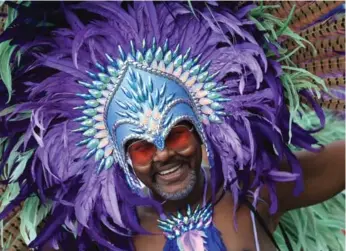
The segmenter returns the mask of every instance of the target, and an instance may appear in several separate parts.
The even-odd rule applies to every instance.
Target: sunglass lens
[[[130,146],[128,151],[132,162],[135,165],[144,165],[149,164],[156,150],[156,147],[152,144],[148,142],[144,141],[140,141],[134,143]]]
[[[179,151],[183,150],[187,147],[188,147],[191,142],[191,140],[193,136],[191,131],[190,131],[188,127],[184,126],[175,126],[177,127],[173,127],[166,139],[166,146],[171,149],[174,150]]]

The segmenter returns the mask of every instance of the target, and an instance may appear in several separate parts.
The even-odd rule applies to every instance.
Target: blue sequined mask
[[[164,139],[174,125],[181,121],[190,121],[195,127],[207,149],[211,159],[208,144],[202,124],[215,123],[220,123],[224,114],[222,102],[227,101],[219,92],[226,87],[220,86],[213,80],[217,74],[210,75],[207,70],[210,63],[203,66],[198,64],[200,56],[193,58],[189,58],[190,50],[184,54],[179,54],[179,45],[173,52],[169,50],[167,40],[163,48],[156,47],[155,39],[151,47],[146,49],[145,44],[141,50],[136,50],[131,42],[131,52],[126,55],[121,47],[119,47],[121,58],[114,59],[110,56],[106,55],[110,65],[104,66],[97,64],[100,73],[88,73],[95,80],[90,83],[78,81],[89,89],[89,94],[77,94],[86,99],[85,106],[76,109],[83,109],[84,116],[77,119],[83,126],[76,131],[82,131],[86,139],[79,144],[85,144],[90,150],[86,157],[95,156],[95,160],[100,163],[98,169],[109,168],[116,162],[122,167],[126,175],[128,183],[132,189],[138,189],[140,185],[138,181],[130,171],[126,162],[125,143],[132,139],[143,139],[153,143],[159,149],[164,149]]]

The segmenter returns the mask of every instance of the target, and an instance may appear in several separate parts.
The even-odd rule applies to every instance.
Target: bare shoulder
[[[134,235],[133,240],[136,251],[162,251],[165,243],[165,237],[160,233],[160,229],[157,227],[157,223],[158,217],[153,211],[148,209],[149,208],[141,207],[137,209],[137,211],[141,226],[151,234],[141,235]]]
[[[337,141],[323,147],[319,152],[315,153],[304,151],[296,153],[296,156],[302,168],[302,177],[304,184],[304,190],[297,196],[293,196],[293,190],[296,183],[292,182],[276,183],[279,206],[279,212],[284,213],[289,210],[308,206],[322,202],[334,196],[345,189],[345,140],[340,141]],[[290,171],[290,167],[283,163],[280,169]]]

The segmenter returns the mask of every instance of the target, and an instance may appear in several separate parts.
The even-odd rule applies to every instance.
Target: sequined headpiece
[[[76,109],[82,109],[85,116],[78,118],[77,121],[81,121],[81,127],[76,131],[82,131],[86,139],[79,143],[90,149],[85,157],[95,156],[95,161],[99,162],[98,167],[99,172],[102,168],[109,169],[116,160],[124,170],[127,176],[129,185],[133,188],[138,187],[138,182],[128,168],[126,162],[125,143],[132,139],[143,139],[153,143],[159,149],[163,150],[165,137],[174,125],[183,120],[189,121],[194,125],[208,151],[208,143],[203,128],[203,124],[220,123],[225,113],[221,103],[230,100],[222,97],[220,91],[227,87],[220,86],[213,80],[217,73],[212,74],[207,71],[210,62],[203,66],[198,63],[200,56],[194,58],[190,57],[190,48],[183,54],[179,54],[179,44],[173,52],[169,48],[167,39],[163,47],[157,46],[154,38],[151,47],[146,49],[144,40],[142,50],[136,50],[132,42],[130,51],[127,55],[119,45],[120,58],[115,59],[107,54],[109,64],[105,66],[98,64],[99,73],[88,73],[95,80],[91,82],[78,81],[89,89],[89,94],[77,94],[86,99],[85,106]]]

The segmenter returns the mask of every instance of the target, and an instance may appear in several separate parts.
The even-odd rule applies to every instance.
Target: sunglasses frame
[[[188,131],[192,133],[194,130],[194,126],[193,128],[192,124],[190,129],[189,126],[184,124],[180,124],[180,125],[173,126],[171,129],[171,131],[175,128],[184,127],[188,129]],[[154,143],[150,142],[149,142],[143,139],[139,140],[138,140],[131,143],[127,148],[127,154],[128,158],[130,158],[131,160],[129,150],[131,146],[135,144],[136,143],[145,141],[152,144]],[[148,163],[148,164],[152,162],[152,160]],[[155,148],[157,147],[154,144]],[[167,137],[169,134],[168,132],[168,134]],[[156,150],[157,152],[157,149]],[[131,161],[132,163],[132,160]]]

